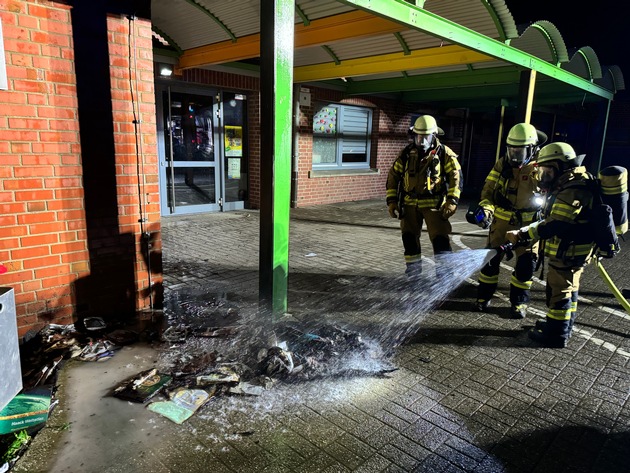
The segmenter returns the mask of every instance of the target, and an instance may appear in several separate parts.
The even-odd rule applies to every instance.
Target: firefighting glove
[[[481,220],[476,224],[483,229],[487,229],[491,224],[493,219],[492,214],[489,210],[485,209],[483,209],[483,216]]]
[[[400,210],[395,202],[392,202],[388,204],[388,209],[389,215],[393,218],[398,218],[398,213],[399,215]]]
[[[451,199],[447,199],[442,205],[440,209],[441,213],[442,219],[447,220],[453,215],[454,215],[457,209],[457,204]]]

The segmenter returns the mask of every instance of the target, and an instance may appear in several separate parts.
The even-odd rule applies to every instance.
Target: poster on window
[[[333,107],[323,107],[314,115],[313,126],[313,130],[314,134],[336,134],[336,129],[337,109]]]
[[[225,125],[225,156],[230,157],[242,157],[242,126],[229,126]]]
[[[229,157],[227,161],[228,161],[228,165],[227,174],[228,179],[241,179],[241,159],[239,158]]]

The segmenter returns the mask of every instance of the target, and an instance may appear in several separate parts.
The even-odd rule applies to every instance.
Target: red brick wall
[[[0,91],[0,168],[0,222],[0,259],[10,270],[0,277],[0,285],[14,287],[19,330],[21,335],[29,329],[51,320],[61,323],[72,323],[73,305],[71,283],[88,273],[88,257],[85,227],[73,55],[69,7],[60,4],[11,0],[0,0],[0,16],[2,20],[9,90]]]
[[[71,323],[76,312],[74,283],[90,274],[89,244],[87,239],[73,44],[70,8],[60,3],[22,0],[0,0],[0,16],[2,20],[9,89],[0,91],[0,259],[10,270],[0,277],[0,285],[15,288],[19,335],[50,322]],[[119,213],[119,231],[137,235],[137,252],[140,248],[137,177],[133,115],[129,105],[130,87],[128,77],[127,25],[125,20],[112,18],[109,23],[112,79]],[[138,55],[141,131],[144,159],[142,184],[146,197],[145,207],[150,230],[158,232],[154,244],[159,249],[159,221],[154,97],[153,88],[151,34],[149,21],[138,21],[136,43]],[[137,295],[146,289],[148,278],[142,256],[137,254]],[[138,309],[147,305],[146,298],[139,296]],[[156,274],[152,280],[159,283],[161,274]]]
[[[115,150],[116,173],[118,204],[118,231],[120,235],[133,235],[135,244],[135,274],[137,310],[150,308],[151,298],[161,298],[150,285],[161,287],[162,279],[161,256],[161,241],[156,116],[151,25],[149,20],[137,19],[131,22],[127,18],[117,15],[108,18],[110,68]],[[146,237],[150,234],[150,244],[152,255],[151,276],[148,271],[147,259],[143,254],[143,232]]]
[[[309,88],[311,92],[311,107],[300,106],[298,190],[297,207],[321,204],[379,198],[385,199],[385,184],[389,169],[398,154],[408,143],[407,131],[410,121],[410,106],[376,98],[343,98],[340,92],[314,88]],[[347,176],[308,177],[312,167],[312,125],[315,101],[327,101],[367,107],[374,109],[371,148],[371,167],[379,171],[378,174]]]

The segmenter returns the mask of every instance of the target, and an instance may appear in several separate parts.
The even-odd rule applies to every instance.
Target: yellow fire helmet
[[[576,155],[576,153],[572,146],[567,143],[561,142],[554,142],[543,147],[540,151],[536,160],[539,165],[547,165],[556,163],[560,169],[566,169],[579,166],[582,162],[585,155]]]
[[[414,124],[413,129],[413,133],[423,135],[435,134],[440,135],[444,135],[444,131],[439,127],[437,125],[435,118],[429,115],[422,115],[417,118]]]

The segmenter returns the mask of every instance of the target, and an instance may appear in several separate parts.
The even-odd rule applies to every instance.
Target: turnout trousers
[[[452,231],[452,227],[449,221],[443,219],[440,211],[435,208],[420,208],[414,205],[405,205],[403,218],[400,222],[405,261],[408,269],[411,267],[420,268],[421,253],[420,239],[423,223],[426,223],[428,235],[433,247],[433,251],[435,255],[452,251],[449,235]]]
[[[516,262],[510,281],[510,301],[513,306],[527,303],[530,299],[530,292],[537,259],[538,242],[526,246],[518,246],[514,251]],[[480,270],[477,297],[478,301],[489,301],[497,289],[501,262],[505,254],[500,252]],[[521,228],[504,220],[497,219],[493,223],[488,234],[488,248],[497,248],[507,242],[506,233],[511,230],[516,230]]]

